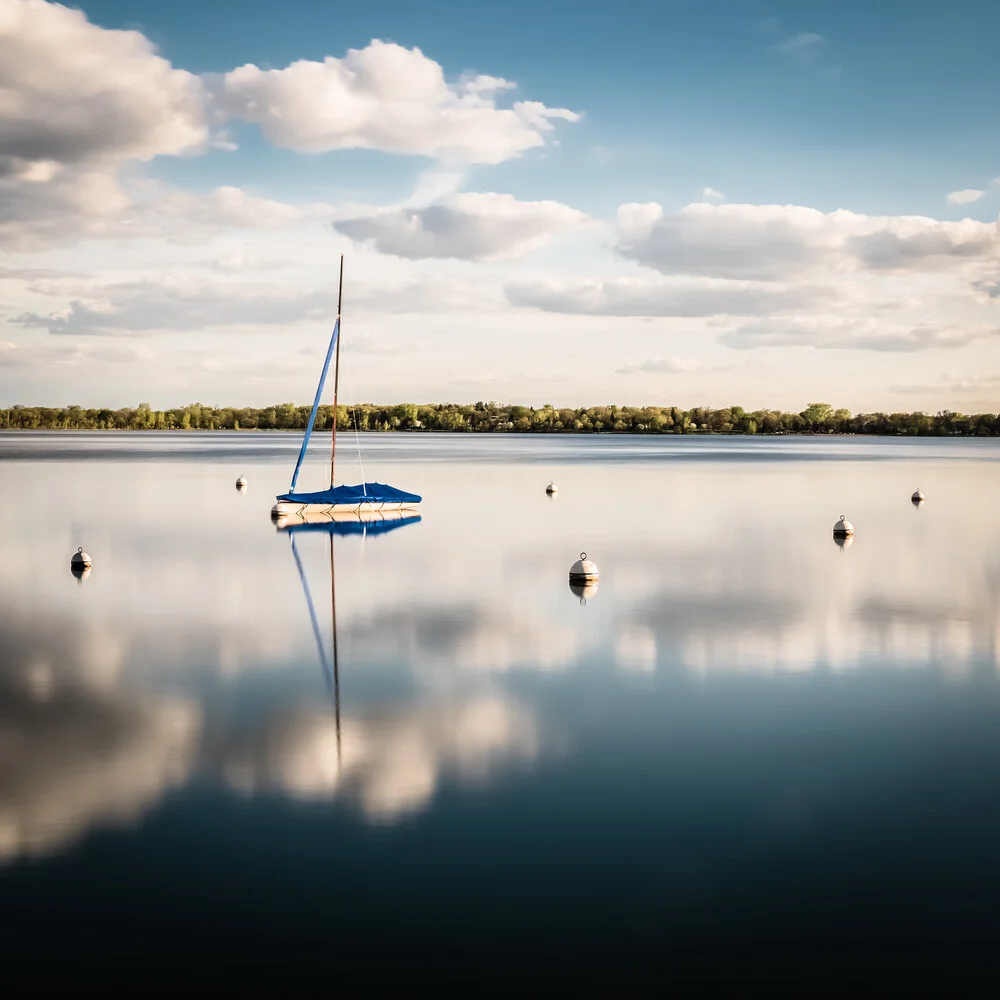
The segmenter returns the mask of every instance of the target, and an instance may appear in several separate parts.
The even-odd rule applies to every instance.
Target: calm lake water
[[[1000,442],[980,440],[773,439],[418,435],[341,436],[344,479],[375,478],[424,495],[420,521],[382,534],[334,536],[337,678],[332,677],[331,534],[278,531],[268,515],[276,493],[286,491],[299,434],[0,434],[0,886],[5,948],[27,953],[296,955],[329,967],[481,966],[483,976],[524,962],[589,971],[620,962],[633,973],[698,960],[740,968],[852,958],[953,961],[963,970],[991,968],[1000,919]],[[567,584],[568,567],[584,549],[601,569],[599,588],[583,601]],[[322,488],[329,446],[318,438],[299,487]],[[831,527],[842,512],[856,524],[853,545],[835,545]],[[78,545],[94,557],[92,573],[78,582],[68,565]]]

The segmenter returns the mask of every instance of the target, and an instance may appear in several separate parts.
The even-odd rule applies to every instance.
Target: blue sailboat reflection
[[[342,762],[338,649],[335,592],[335,559],[334,538],[338,535],[360,535],[363,539],[370,535],[379,535],[420,521],[421,517],[408,512],[393,512],[329,513],[309,512],[278,518],[275,523],[277,532],[289,534],[293,556],[301,582],[324,676],[334,705],[338,770]],[[332,627],[332,656],[328,655],[316,610],[296,541],[296,535],[303,533],[328,534],[330,541],[331,613]]]

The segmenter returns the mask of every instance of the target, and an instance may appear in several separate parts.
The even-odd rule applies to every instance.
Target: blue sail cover
[[[403,491],[391,486],[375,482],[370,482],[355,486],[339,486],[320,491],[305,493],[292,492],[277,497],[277,501],[320,506],[346,505],[355,506],[366,504],[376,505],[385,503],[408,504],[418,503],[422,500],[421,496]]]
[[[340,316],[335,323],[311,410],[300,451],[290,484],[290,492],[294,492],[301,467],[313,429],[330,363],[339,337]]]
[[[383,520],[368,520],[356,519],[336,521],[306,521],[279,525],[277,530],[286,533],[315,533],[341,535],[374,535],[383,534],[404,526],[421,522],[420,514],[406,517]]]

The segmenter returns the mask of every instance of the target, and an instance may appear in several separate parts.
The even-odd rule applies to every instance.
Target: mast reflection
[[[384,513],[364,511],[354,512],[309,513],[282,516],[275,519],[276,531],[289,534],[293,554],[310,617],[321,665],[334,706],[338,770],[342,763],[338,642],[336,618],[335,575],[335,536],[340,535],[360,536],[362,541],[370,535],[381,535],[393,530],[420,522],[421,516],[407,511],[392,511]],[[328,656],[315,606],[298,549],[296,536],[303,533],[326,534],[329,538],[331,594],[332,657]]]

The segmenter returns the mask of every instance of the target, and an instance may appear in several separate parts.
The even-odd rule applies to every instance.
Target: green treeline
[[[815,402],[798,414],[769,410],[745,411],[742,407],[706,408],[603,406],[580,408],[532,407],[479,402],[472,404],[415,404],[338,406],[337,430],[387,431],[560,432],[789,434],[806,433],[842,433],[888,435],[937,435],[1000,436],[1000,414],[965,415],[945,410],[933,415],[922,413],[856,413]],[[311,408],[287,403],[260,408],[213,407],[199,404],[159,411],[145,403],[133,408],[34,407],[17,405],[0,411],[0,429],[55,430],[304,430]],[[331,406],[319,407],[316,429],[331,429]]]

